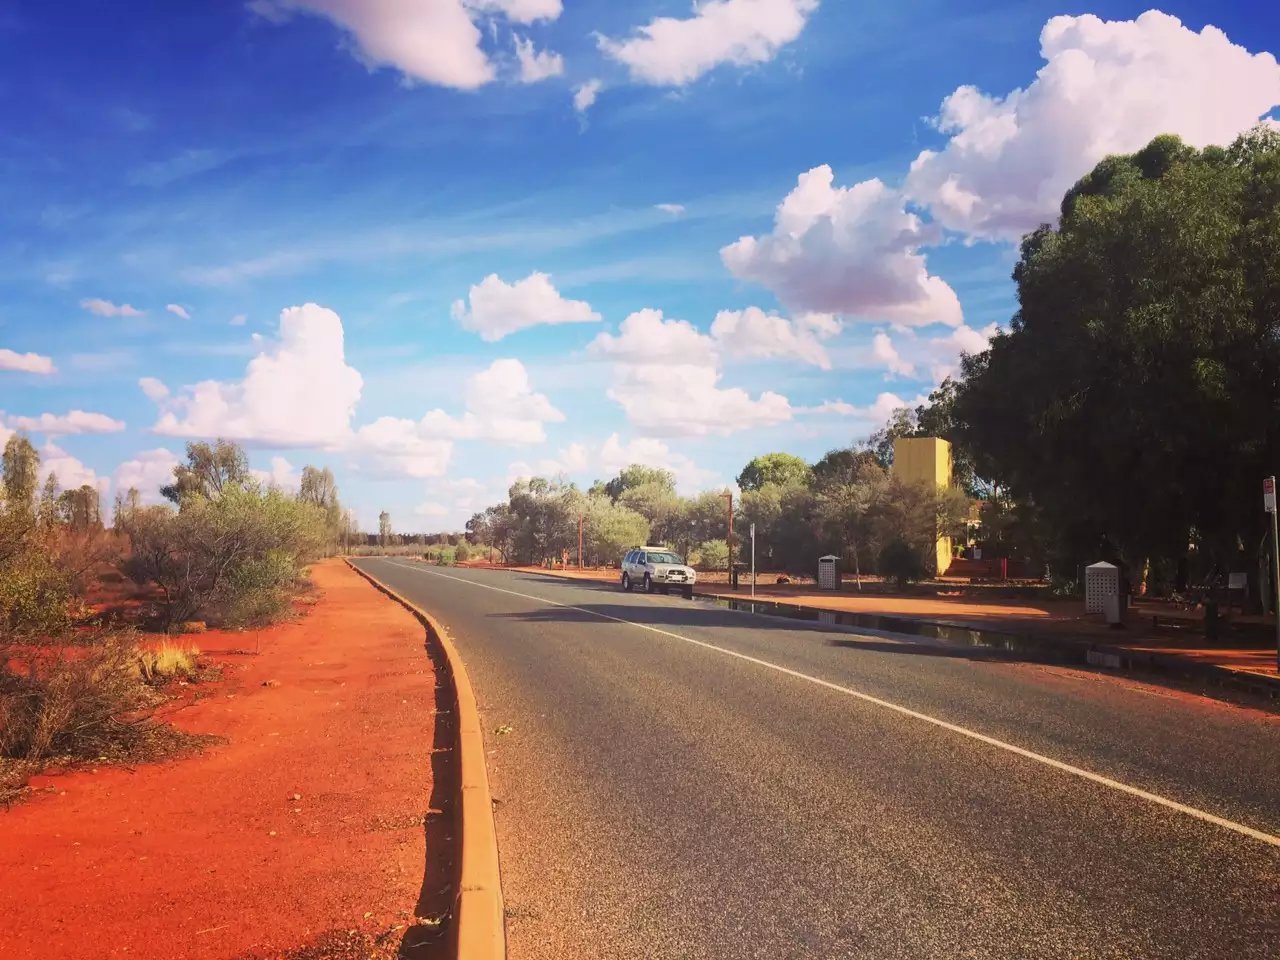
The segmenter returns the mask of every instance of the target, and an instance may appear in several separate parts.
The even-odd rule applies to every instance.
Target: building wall
[[[899,438],[894,441],[894,475],[907,482],[921,482],[943,489],[952,485],[952,454],[950,442],[936,438]],[[937,541],[935,555],[935,571],[937,575],[945,574],[952,561],[952,546],[950,537],[943,537]]]

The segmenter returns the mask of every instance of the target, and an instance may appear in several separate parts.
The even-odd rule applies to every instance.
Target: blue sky
[[[366,526],[385,507],[401,530],[458,528],[521,473],[559,471],[585,484],[635,460],[673,467],[686,491],[728,483],[753,454],[782,449],[810,458],[866,435],[898,401],[915,401],[1012,315],[1016,236],[1052,214],[1061,191],[1105,153],[1133,149],[1166,130],[1199,144],[1228,140],[1280,105],[1279,8],[1274,3],[1165,4],[1160,15],[1123,2],[1068,9],[1042,2],[857,4],[827,0],[649,0],[258,0],[252,3],[44,3],[18,1],[0,11],[0,434],[25,428],[64,484],[97,483],[108,495],[136,483],[151,497],[186,440],[226,433],[246,444],[255,467],[287,484],[304,463],[328,463]],[[542,58],[522,74],[518,46]]]

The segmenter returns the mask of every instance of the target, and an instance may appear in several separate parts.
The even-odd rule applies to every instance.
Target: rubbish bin
[[[841,586],[841,579],[839,567],[839,558],[833,555],[829,555],[820,558],[818,562],[818,588],[822,590],[838,591]]]

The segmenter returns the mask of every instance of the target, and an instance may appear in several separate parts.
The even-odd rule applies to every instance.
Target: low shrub
[[[914,582],[926,579],[928,572],[925,562],[919,551],[902,538],[896,538],[885,545],[880,554],[879,572],[886,577],[893,579],[900,588]]]
[[[454,566],[457,558],[456,549],[457,548],[446,546],[439,549],[436,559],[437,566],[447,567]]]
[[[141,650],[138,656],[139,672],[144,681],[151,684],[159,684],[175,679],[190,679],[196,676],[199,651],[197,647],[183,648],[166,643],[153,650]]]
[[[11,663],[0,669],[0,756],[23,761],[67,760],[143,760],[168,755],[197,739],[153,720],[152,713],[162,698],[144,682],[137,647],[131,634],[110,633],[89,647],[60,647],[31,654],[15,669]]]

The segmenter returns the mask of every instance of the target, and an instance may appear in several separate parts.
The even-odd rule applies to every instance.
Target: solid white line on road
[[[1138,798],[1276,847],[1280,847],[1280,836],[1273,835],[1142,789],[897,704],[854,689],[803,673],[769,661],[652,626],[609,615],[601,612],[447,574],[424,568],[389,561],[393,566],[440,578],[557,607],[578,611],[601,619],[631,626],[741,660],[857,699],[1036,762],[1091,782]]]

